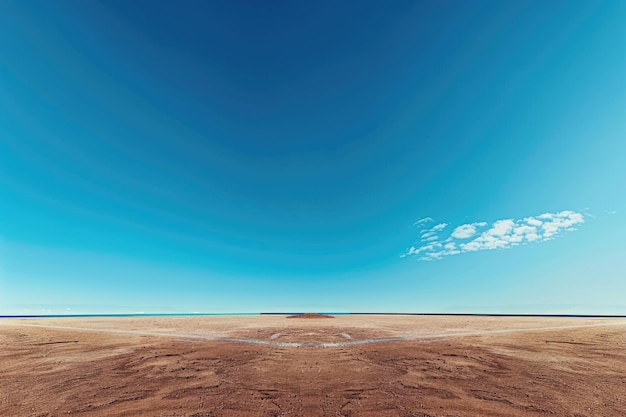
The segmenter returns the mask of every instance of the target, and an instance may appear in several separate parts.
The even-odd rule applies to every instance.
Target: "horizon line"
[[[178,313],[95,313],[73,314],[41,314],[25,315],[21,314],[17,315],[0,315],[0,319],[21,318],[69,318],[92,317],[160,317],[193,316],[245,316],[268,315],[295,315],[308,313],[312,312],[262,312],[214,313],[187,313],[182,312]],[[387,315],[410,316],[466,316],[489,317],[560,317],[583,318],[626,318],[626,314],[578,314],[554,313],[550,314],[538,313],[446,313],[421,312],[314,312],[319,314],[336,315]]]

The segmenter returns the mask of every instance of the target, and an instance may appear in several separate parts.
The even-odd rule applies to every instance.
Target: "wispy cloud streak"
[[[427,223],[434,221],[434,219],[430,217],[425,217],[417,220],[414,224],[414,225],[418,226],[422,226]]]
[[[401,256],[418,256],[420,260],[430,261],[453,255],[470,252],[508,248],[533,242],[540,242],[553,239],[566,232],[576,230],[574,226],[584,223],[585,215],[572,211],[563,211],[555,213],[544,213],[537,216],[518,219],[504,219],[493,222],[489,227],[487,222],[477,222],[460,225],[454,228],[448,236],[442,236],[443,231],[449,224],[441,223],[420,232],[420,240],[421,244],[412,246]]]

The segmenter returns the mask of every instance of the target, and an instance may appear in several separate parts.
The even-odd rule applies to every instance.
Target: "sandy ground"
[[[241,317],[161,317],[0,320],[0,416],[157,416],[161,417],[276,416],[399,416],[404,417],[451,416],[626,416],[626,319],[592,319],[416,316],[339,316],[333,319],[290,320],[282,316],[245,316]]]

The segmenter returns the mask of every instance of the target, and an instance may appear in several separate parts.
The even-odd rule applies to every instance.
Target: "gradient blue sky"
[[[344,311],[584,313],[626,314],[626,1],[396,1],[392,2],[50,1],[4,0],[0,6],[0,313]]]

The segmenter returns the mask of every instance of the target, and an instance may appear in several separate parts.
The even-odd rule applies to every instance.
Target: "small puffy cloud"
[[[529,218],[525,218],[524,220],[528,225],[533,226],[540,226],[542,223],[543,222],[533,217],[527,217]]]
[[[531,233],[526,235],[526,239],[528,242],[532,242],[541,238],[541,236],[535,233]]]
[[[465,251],[491,250],[508,246],[511,243],[506,239],[505,239],[500,236],[489,234],[487,230],[487,232],[485,232],[475,239],[467,243],[459,245]]]
[[[515,222],[511,219],[505,220],[499,220],[493,223],[492,227],[484,233],[487,235],[492,236],[504,236],[510,233],[514,226],[515,226]]]
[[[408,250],[403,256],[416,255],[418,255],[423,252],[432,252],[442,247],[441,243],[437,242],[433,242],[422,246],[420,247],[411,246]]]
[[[431,260],[440,259],[443,255],[444,257],[443,252],[431,252],[426,255],[426,256],[422,257],[425,258],[422,260]]]
[[[582,214],[571,211],[563,211],[552,216],[549,221],[545,221],[541,226],[543,236],[546,240],[551,238],[563,230],[569,231],[574,230],[572,226],[585,221]]]
[[[442,231],[447,227],[448,223],[440,223],[421,233],[422,246],[417,248],[413,246],[401,256],[418,255],[420,260],[436,260],[448,256],[469,252],[507,248],[523,244],[550,240],[564,233],[575,230],[576,225],[584,223],[585,215],[572,211],[562,211],[554,213],[545,213],[535,216],[518,219],[505,219],[494,221],[488,229],[480,232],[479,228],[487,227],[487,222],[477,222],[460,225],[453,229],[449,236],[441,236]]]
[[[488,224],[484,222],[476,222],[478,223],[465,224],[457,227],[452,231],[451,237],[455,239],[465,239],[469,238],[473,236],[477,233],[477,227],[483,227]]]
[[[473,225],[469,224],[465,224],[457,227],[454,229],[451,235],[454,238],[461,239],[465,239],[471,237],[476,234],[476,229]]]
[[[516,235],[526,235],[532,233],[536,233],[538,229],[534,226],[525,225],[521,225],[514,228],[513,233]]]
[[[446,223],[442,223],[438,224],[431,229],[432,231],[436,231],[434,232],[440,231],[447,227],[448,224]]]

